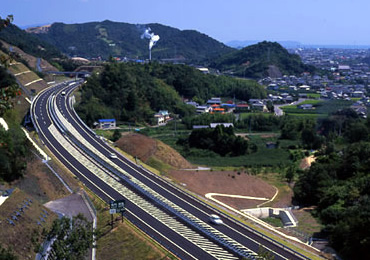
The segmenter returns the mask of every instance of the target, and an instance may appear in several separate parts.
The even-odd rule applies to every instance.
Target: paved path
[[[297,99],[299,100],[289,104],[286,104],[274,105],[274,111],[276,116],[280,116],[284,115],[284,113],[282,109],[281,108],[281,107],[293,105],[297,105],[305,101],[307,99],[299,98],[301,99]]]

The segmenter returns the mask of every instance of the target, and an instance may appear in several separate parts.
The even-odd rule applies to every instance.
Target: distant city
[[[296,41],[276,41],[284,47],[288,49],[295,48],[321,48],[342,49],[366,49],[370,48],[370,44],[368,45],[346,44],[307,44]],[[234,48],[242,48],[251,45],[256,44],[264,40],[247,40],[243,41],[237,40],[233,40],[235,41],[231,41],[224,43],[227,45]],[[272,41],[274,40],[270,40],[268,41]]]

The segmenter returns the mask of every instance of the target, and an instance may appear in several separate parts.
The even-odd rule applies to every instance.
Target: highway
[[[73,98],[70,94],[79,84],[59,84],[40,93],[34,100],[31,107],[31,112],[34,124],[42,141],[58,159],[90,189],[105,201],[125,199],[127,209],[125,217],[166,248],[182,259],[239,259],[244,257],[256,260],[260,244],[267,248],[275,255],[275,259],[308,259],[301,255],[269,238],[214,209],[165,180],[130,161],[105,143],[102,139],[94,134],[78,117],[73,108]],[[224,221],[224,225],[214,226],[209,223],[209,214],[219,214]],[[118,159],[112,159],[108,156],[113,152],[118,155]],[[64,96],[60,94],[62,90],[67,92]]]

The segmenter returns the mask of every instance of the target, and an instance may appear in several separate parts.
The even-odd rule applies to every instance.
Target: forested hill
[[[222,56],[211,63],[211,67],[217,68],[223,72],[229,73],[234,75],[255,78],[259,78],[269,76],[277,77],[282,74],[287,74],[296,75],[305,71],[312,72],[314,67],[303,64],[299,56],[294,54],[291,54],[279,44],[275,42],[270,42],[264,41],[257,44],[246,47],[242,49]]]
[[[71,24],[55,23],[48,27],[43,27],[38,30],[34,28],[27,31],[54,45],[64,53],[73,56],[81,56],[89,58],[100,56],[104,58],[111,56],[115,56],[144,59],[147,59],[149,54],[148,47],[149,39],[140,39],[146,28],[150,28],[153,33],[160,36],[160,39],[152,50],[152,56],[155,60],[167,58],[184,58],[188,60],[201,60],[213,58],[231,52],[233,49],[215,40],[204,34],[191,30],[181,30],[159,24],[138,25],[106,20],[102,22],[94,22],[79,24]]]
[[[19,48],[25,52],[36,57],[40,57],[46,59],[44,60],[49,60],[53,58],[59,58],[63,56],[61,52],[57,48],[51,44],[44,41],[34,36],[27,33],[16,26],[16,25],[11,24],[0,31],[0,39],[6,42],[11,45],[15,46]]]
[[[77,108],[77,111],[82,119],[91,126],[97,119],[106,118],[114,118],[119,121],[150,122],[155,112],[159,110],[167,110],[171,113],[177,114],[181,117],[188,116],[195,113],[195,107],[183,104],[182,97],[194,100],[202,104],[208,99],[213,96],[234,97],[240,100],[248,100],[251,98],[264,98],[266,95],[264,88],[254,81],[238,79],[224,76],[205,75],[198,70],[189,66],[183,65],[164,65],[153,63],[143,65],[134,63],[114,63],[106,65],[102,73],[88,78],[87,82],[82,89],[81,101]]]

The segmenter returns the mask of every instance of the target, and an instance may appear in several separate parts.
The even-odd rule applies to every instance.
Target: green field
[[[321,94],[317,93],[307,93],[307,97],[309,98],[318,99],[321,97]]]
[[[189,161],[193,164],[214,167],[228,167],[226,166],[235,167],[274,167],[290,163],[289,154],[290,156],[289,150],[277,148],[275,149],[270,149],[266,148],[266,142],[276,142],[279,135],[275,133],[271,133],[272,137],[265,138],[269,135],[269,133],[257,134],[252,134],[248,136],[249,141],[257,146],[257,151],[246,155],[234,157],[223,157],[210,151],[194,148],[190,148],[190,151],[184,151],[183,147],[175,144],[179,137],[186,137],[191,131],[183,131],[181,135],[165,134],[153,136],[170,146],[179,152]],[[286,144],[284,140],[279,140],[284,148],[290,145],[296,145],[298,141],[291,141]]]
[[[305,101],[299,104],[298,106],[304,104],[312,104],[314,107],[314,109],[310,109],[304,110],[297,107],[297,105],[282,107],[283,110],[285,114],[292,116],[310,118],[322,118],[328,116],[328,115],[341,109],[348,108],[354,103],[354,101],[338,100],[305,100]]]

